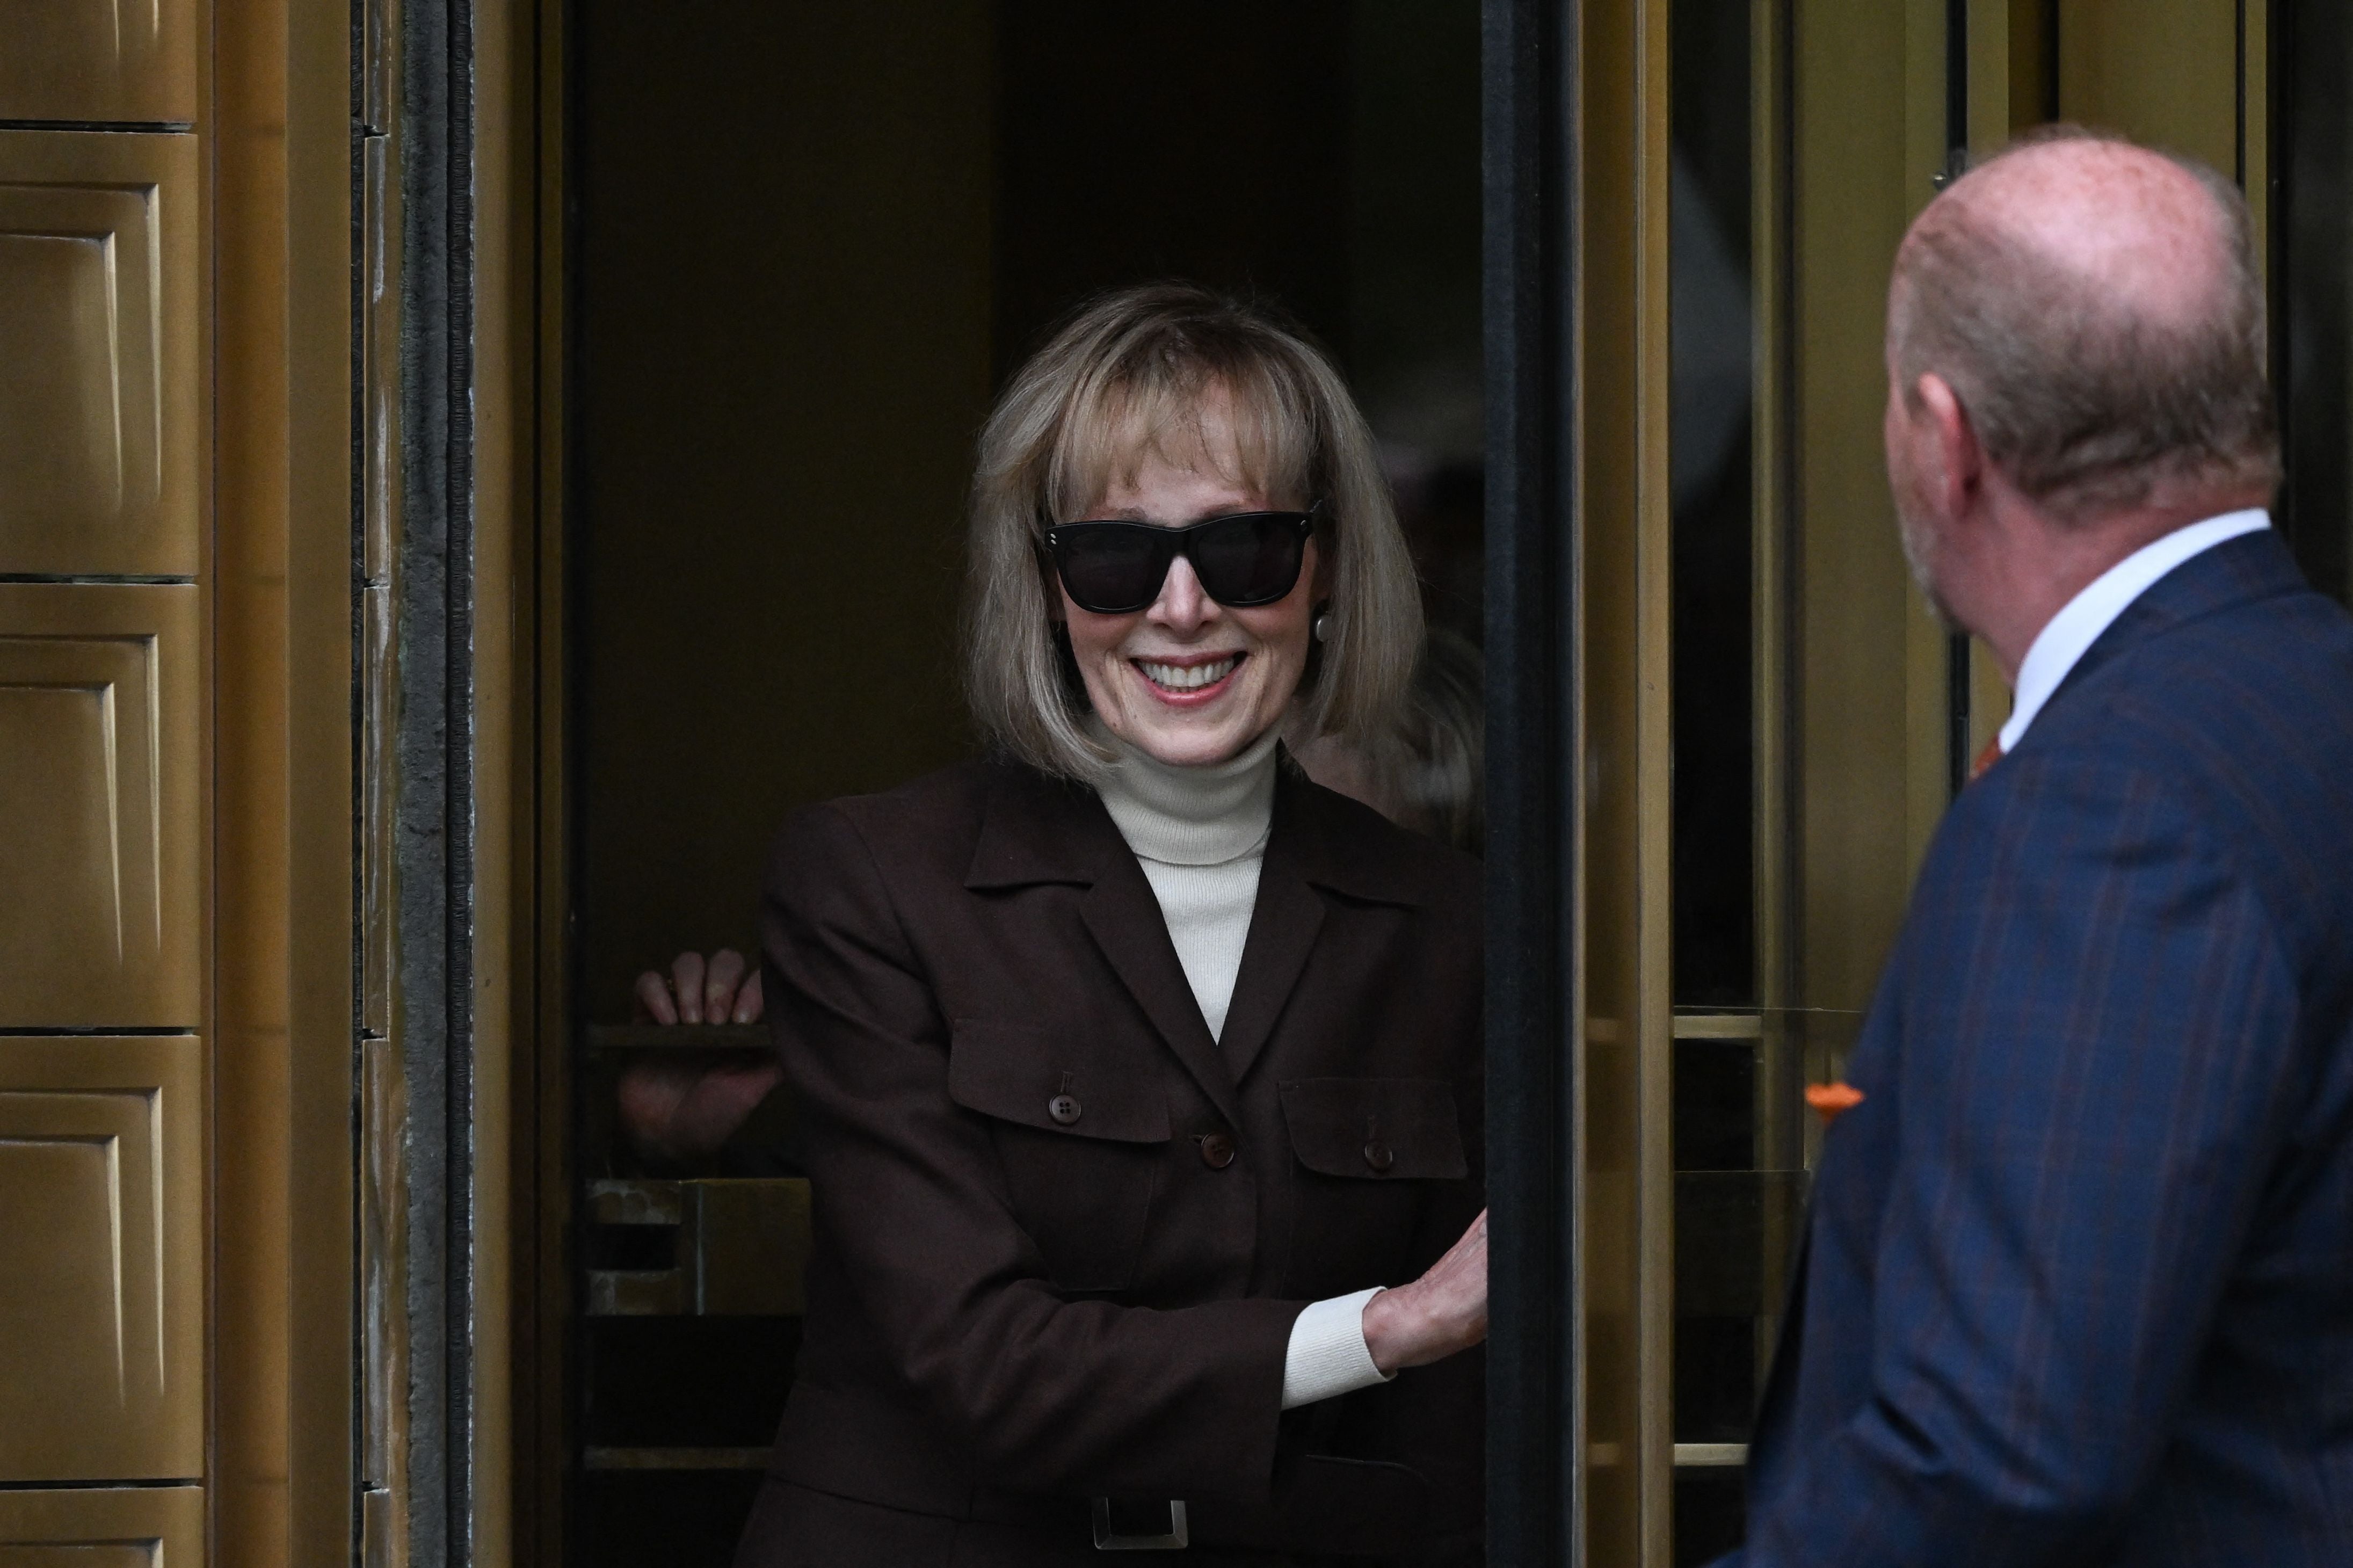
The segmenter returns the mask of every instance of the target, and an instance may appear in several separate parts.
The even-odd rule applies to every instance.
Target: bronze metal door
[[[1840,1075],[1929,836],[1976,750],[2007,713],[2008,693],[1983,654],[1945,633],[1914,590],[1901,553],[1882,460],[1884,293],[1897,240],[1949,171],[2044,121],[2077,120],[2190,153],[2242,180],[2262,223],[2268,197],[2267,6],[2232,0],[1611,0],[1568,12],[1506,5],[1491,37],[1490,258],[1491,399],[1511,401],[1489,578],[1514,617],[1491,708],[1499,828],[1528,850],[1496,877],[1497,1237],[1495,1560],[1658,1567],[1706,1561],[1741,1538],[1740,1470],[1820,1133],[1801,1090]]]
[[[206,1434],[206,828],[204,579],[206,466],[195,3],[170,0],[119,17],[103,5],[55,5],[32,13],[0,68],[0,1550],[151,1540],[194,1562],[202,1556]]]
[[[255,1564],[410,1561],[406,1458],[416,1408],[409,1346],[455,1374],[466,1433],[495,1461],[428,1498],[444,1538],[494,1562],[507,1556],[506,1066],[515,1022],[508,952],[533,950],[533,863],[508,835],[532,789],[533,727],[508,704],[533,604],[513,571],[510,520],[531,512],[533,361],[528,327],[537,195],[528,9],[464,6],[458,26],[480,91],[456,111],[404,99],[398,53],[412,33],[439,51],[415,79],[447,84],[449,38],[405,26],[396,4],[0,2],[0,1560]],[[463,699],[432,714],[394,682],[414,615],[400,601],[405,410],[427,383],[401,355],[455,323],[467,353],[437,395],[457,386],[473,423],[438,448],[462,467],[415,515],[468,522],[452,560],[494,608],[465,647]],[[428,1172],[428,1204],[454,1190],[457,1219],[414,1203],[417,1114],[403,1097],[402,1053],[448,992],[402,984],[395,968],[430,951],[464,977],[464,1108],[434,1107],[490,1173]],[[395,124],[465,132],[467,195],[486,204],[443,259],[469,310],[403,314],[401,191],[447,192],[404,163]],[[397,756],[402,716],[463,735],[463,857],[439,884],[394,874],[395,812],[431,775]],[[415,1237],[456,1235],[465,1290],[421,1313],[404,1284]],[[399,917],[431,885],[459,893],[466,919],[399,935]]]

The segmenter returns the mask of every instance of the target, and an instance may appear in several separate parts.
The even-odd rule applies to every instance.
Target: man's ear
[[[1985,481],[1986,458],[1968,412],[1947,382],[1931,373],[1921,376],[1916,386],[1917,405],[1933,440],[1935,470],[1929,480],[1937,488],[1936,500],[1946,517],[1963,517],[1975,506]]]

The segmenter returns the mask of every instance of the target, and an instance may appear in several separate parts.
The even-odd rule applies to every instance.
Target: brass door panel
[[[198,589],[189,584],[0,584],[0,884],[11,896],[0,900],[0,1027],[193,1027],[200,1022],[201,991]]]
[[[0,1491],[0,1568],[198,1568],[204,1558],[204,1495],[201,1488],[192,1487]]]
[[[197,145],[193,136],[0,130],[0,361],[8,370],[0,379],[0,573],[193,575],[199,553]]]
[[[24,1481],[197,1477],[204,1463],[202,1040],[196,1036],[0,1037],[0,1479]]]
[[[2064,119],[2112,130],[2203,161],[2227,176],[2238,168],[2241,141],[2241,12],[2262,9],[2213,0],[2054,0],[2058,6],[2058,107]]]
[[[195,0],[0,0],[0,32],[10,43],[0,56],[0,119],[88,121],[191,121],[196,117]]]

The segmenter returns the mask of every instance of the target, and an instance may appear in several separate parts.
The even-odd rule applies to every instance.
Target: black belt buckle
[[[1122,1532],[1113,1531],[1113,1499],[1098,1496],[1092,1500],[1093,1542],[1097,1551],[1174,1551],[1188,1549],[1189,1540],[1186,1503],[1179,1500],[1168,1500],[1164,1505],[1166,1510],[1166,1530],[1165,1533]]]

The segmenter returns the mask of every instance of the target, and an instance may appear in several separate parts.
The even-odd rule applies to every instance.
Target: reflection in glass
[[[2353,17],[2340,0],[2286,0],[2274,9],[2272,26],[2279,68],[2280,183],[2273,211],[2274,376],[2280,390],[2287,478],[2279,502],[2280,521],[2309,579],[2341,602],[2353,603],[2353,234],[2346,203],[2353,189]]]
[[[1751,0],[1692,0],[1672,9],[1670,250],[1672,611],[1672,992],[1678,1013],[1672,1089],[1675,1246],[1671,1430],[1681,1449],[1673,1487],[1674,1561],[1699,1563],[1737,1543],[1743,1529],[1739,1468],[1720,1462],[1726,1446],[1746,1442],[1761,1361],[1759,1323],[1771,1308],[1767,1275],[1799,1178],[1760,1175],[1757,1131],[1767,1037],[1758,931],[1757,539],[1766,527],[1756,481],[1758,366],[1754,273],[1756,188]]]

